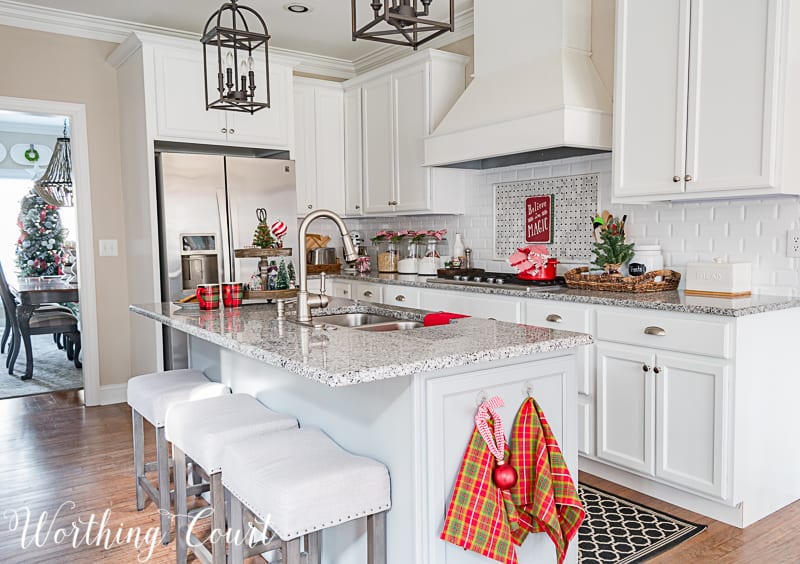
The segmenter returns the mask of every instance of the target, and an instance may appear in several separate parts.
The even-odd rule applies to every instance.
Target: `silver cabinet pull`
[[[222,128],[221,131],[222,134],[227,133],[227,129],[226,128]]]
[[[406,297],[403,295],[397,295],[395,298],[396,301],[402,302],[406,300]]]
[[[358,210],[362,207],[361,206],[357,204],[356,206],[355,204],[355,209]]]
[[[308,209],[312,209],[313,207],[313,205],[312,204],[308,204],[307,207]]]
[[[388,201],[388,205],[398,205],[398,202],[396,201]]]
[[[643,366],[642,364],[642,369],[645,373],[650,371],[651,369],[651,367],[649,365],[645,364]]]
[[[658,374],[660,373],[662,369],[660,367],[656,366],[653,368],[653,372],[656,374]]]
[[[644,334],[656,336],[665,336],[666,332],[663,328],[655,326],[649,326],[644,329]]]
[[[368,290],[363,293],[363,295],[366,297],[372,297],[373,293],[373,292]]]
[[[231,128],[230,130],[229,128],[229,133],[232,134],[236,133],[235,132],[235,129]]]
[[[343,291],[342,289],[342,294],[344,295],[348,295],[349,291],[348,293],[348,290],[344,289]]]
[[[684,179],[686,182],[690,182],[694,180],[693,179],[692,175],[686,174],[688,175],[685,175]]]
[[[674,175],[672,179],[674,183],[680,182],[681,178],[679,175]]]
[[[560,323],[562,322],[562,318],[560,315],[556,314],[551,314],[546,316],[546,321],[556,323]]]

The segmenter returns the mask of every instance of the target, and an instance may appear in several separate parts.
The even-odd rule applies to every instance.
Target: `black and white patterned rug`
[[[688,522],[583,484],[579,484],[578,491],[587,513],[586,518],[580,528],[578,536],[579,558],[580,564],[629,564],[643,562],[667,550],[705,530],[705,526]]]

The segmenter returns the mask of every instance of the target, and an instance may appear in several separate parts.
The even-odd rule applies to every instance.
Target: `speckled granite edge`
[[[732,300],[687,296],[681,291],[636,294],[567,289],[532,291],[517,290],[501,287],[479,287],[437,283],[435,278],[421,277],[416,281],[407,279],[397,280],[382,278],[375,276],[359,276],[338,274],[329,276],[331,279],[412,287],[514,297],[536,300],[543,300],[600,305],[732,317],[738,317],[800,307],[800,298],[760,295]]]
[[[130,305],[130,311],[237,353],[289,371],[332,387],[345,386],[488,362],[569,349],[593,343],[592,335],[539,328],[530,328],[545,332],[551,338],[542,338],[535,341],[474,351],[469,353],[445,354],[431,358],[390,363],[363,369],[338,372],[332,371],[281,355],[280,352],[252,344],[244,343],[219,333],[184,322],[177,318],[153,311],[143,306]],[[391,310],[397,311],[397,318],[420,320],[424,311],[386,306],[371,307],[355,303],[349,306],[332,306],[318,312],[325,314],[359,312],[386,313]],[[455,321],[446,326],[425,328],[432,341],[455,331],[468,333],[467,328],[481,332],[483,324],[500,322],[470,318]]]

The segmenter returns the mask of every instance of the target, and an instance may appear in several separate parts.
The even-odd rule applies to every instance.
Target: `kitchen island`
[[[479,402],[500,395],[507,405],[499,410],[509,429],[518,408],[529,393],[535,397],[545,412],[575,479],[577,475],[577,351],[593,341],[589,335],[475,318],[459,319],[448,325],[379,333],[324,323],[324,314],[369,313],[385,315],[400,320],[421,322],[426,311],[335,299],[323,310],[316,310],[312,325],[277,320],[277,306],[264,304],[229,310],[203,311],[164,304],[131,307],[132,311],[189,334],[192,365],[230,386],[236,392],[252,394],[270,408],[297,416],[302,426],[320,427],[348,451],[378,459],[388,466],[392,483],[392,507],[387,518],[389,562],[451,564],[481,562],[486,559],[438,539],[458,469],[474,424],[473,419]],[[323,562],[362,563],[366,541],[363,522],[351,522],[325,532]],[[548,536],[538,533],[517,550],[521,562],[555,562],[555,550]],[[578,562],[573,541],[567,561]]]

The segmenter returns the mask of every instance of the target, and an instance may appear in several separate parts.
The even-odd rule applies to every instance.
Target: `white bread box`
[[[686,272],[685,293],[689,295],[696,295],[728,298],[733,297],[747,296],[751,295],[752,275],[752,263],[738,262],[727,262],[723,259],[714,259],[714,262],[693,262],[687,264]]]

